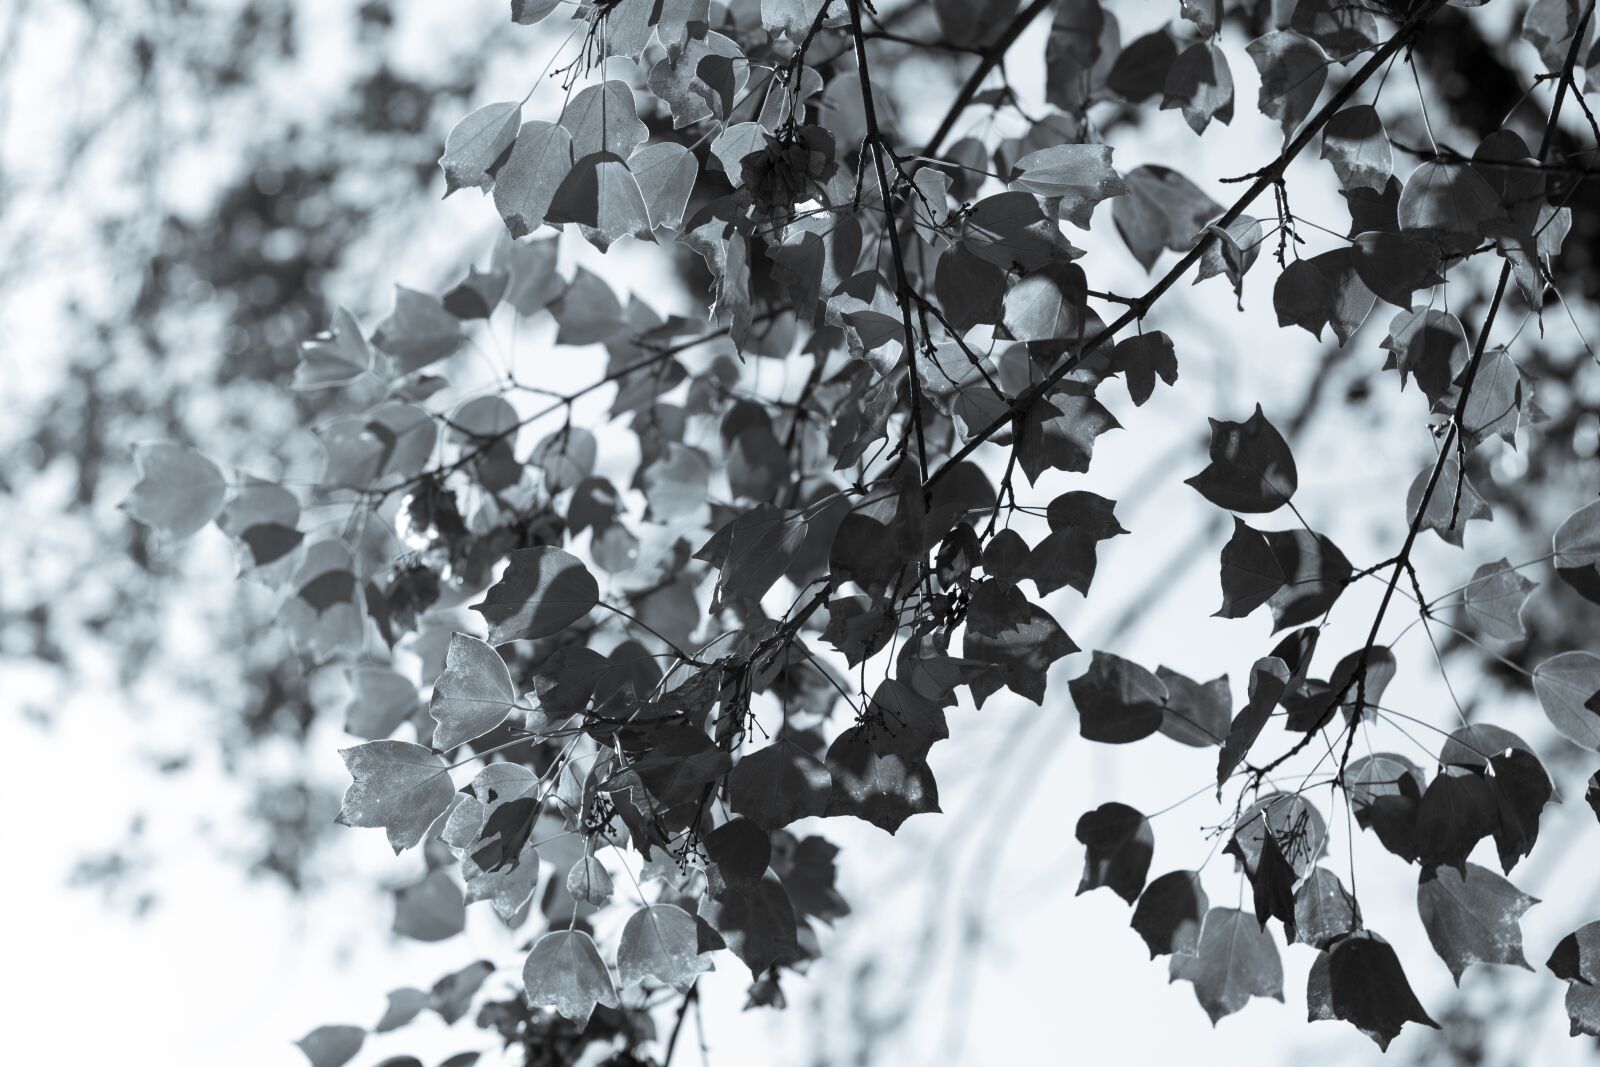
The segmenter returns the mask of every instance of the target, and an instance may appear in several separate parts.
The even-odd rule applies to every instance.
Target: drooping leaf
[[[1233,908],[1213,907],[1206,913],[1196,953],[1189,955],[1173,955],[1170,964],[1170,979],[1192,981],[1198,1000],[1214,1024],[1224,1017],[1241,1010],[1252,996],[1283,1000],[1281,959],[1276,945],[1251,914]]]
[[[699,176],[698,161],[684,146],[669,140],[641,146],[628,158],[627,167],[638,184],[648,211],[651,227],[678,230],[682,228],[685,211],[696,180]]]
[[[961,246],[978,258],[1006,271],[1032,272],[1053,263],[1066,261],[1079,254],[1060,232],[1058,223],[1054,217],[1046,214],[1038,197],[1028,192],[1017,190],[992,195],[977,202],[962,220]]]
[[[652,222],[640,185],[622,158],[605,150],[577,159],[556,190],[546,212],[546,221],[553,223],[576,223],[581,227],[586,238],[603,253],[624,236],[652,239]]]
[[[603,906],[610,900],[613,892],[613,882],[604,865],[592,855],[586,855],[570,867],[565,883],[569,894],[575,899],[598,907]],[[628,985],[625,978],[624,986]]]
[[[396,854],[418,844],[434,821],[449,807],[455,792],[444,759],[423,746],[396,740],[377,740],[340,751],[352,778],[336,821],[350,827],[383,827]]]
[[[1398,219],[1403,234],[1437,244],[1445,254],[1458,255],[1472,251],[1505,217],[1503,208],[1494,192],[1478,171],[1466,164],[1428,161],[1419,165],[1405,181],[1399,204]]]
[[[648,129],[638,117],[632,89],[624,82],[613,79],[599,84],[590,84],[575,94],[567,103],[560,118],[560,125],[570,133],[573,157],[580,160],[597,153],[609,153],[622,160],[628,159],[636,146],[648,138]]]
[[[1469,358],[1469,344],[1460,320],[1448,312],[1430,308],[1414,308],[1395,315],[1382,347],[1391,352],[1393,365],[1400,372],[1403,389],[1408,376],[1414,376],[1430,403],[1431,411],[1452,410],[1459,392],[1455,381],[1465,369]]]
[[[1052,532],[1022,558],[1012,581],[1031,576],[1042,596],[1068,585],[1087,596],[1097,568],[1097,547],[1100,542],[1126,533],[1114,516],[1115,502],[1085,491],[1072,491],[1057,496],[1048,507],[1046,515]],[[986,567],[990,557],[986,548],[984,558]],[[992,547],[1000,535],[989,540]]]
[[[1176,170],[1158,165],[1143,165],[1123,177],[1129,193],[1113,201],[1113,221],[1122,239],[1141,266],[1150,271],[1162,250],[1187,251],[1208,222],[1222,213],[1222,207]]]
[[[600,1003],[615,1009],[619,1004],[617,990],[591,936],[582,930],[569,929],[548,932],[537,941],[524,963],[523,980],[527,998],[530,1005],[551,1007],[582,1029],[586,1026],[595,1006]]]
[[[1341,551],[1327,538],[1304,529],[1284,531],[1257,531],[1235,517],[1234,534],[1220,555],[1223,604],[1215,615],[1226,618],[1242,618],[1266,603],[1272,610],[1276,631],[1311,621],[1328,609],[1340,594],[1353,570]]]
[[[1416,829],[1420,858],[1424,867],[1445,866],[1463,869],[1468,855],[1480,840],[1492,835],[1499,822],[1498,807],[1493,790],[1483,774],[1458,769],[1454,772],[1437,774],[1429,784],[1418,807]]]
[[[1138,899],[1144,887],[1153,849],[1153,833],[1147,818],[1134,808],[1115,802],[1108,802],[1079,818],[1075,837],[1086,847],[1085,868],[1077,890],[1078,895],[1096,888],[1107,887],[1132,905]]]
[[[173,540],[183,540],[197,532],[221,512],[227,493],[227,484],[219,467],[190,448],[167,442],[156,442],[135,445],[134,459],[140,478],[121,505],[131,517]]]
[[[1492,520],[1492,510],[1467,478],[1454,454],[1445,458],[1435,489],[1422,513],[1421,527],[1435,531],[1442,540],[1457,547],[1462,547],[1467,522],[1471,520]],[[1425,491],[1432,476],[1434,463],[1428,463],[1416,476],[1408,491],[1406,504],[1408,520],[1415,520]]]
[[[1411,309],[1416,291],[1428,289],[1445,281],[1438,248],[1427,242],[1384,230],[1372,230],[1357,234],[1348,251],[1361,284],[1375,296],[1404,311]]]
[[[939,811],[937,787],[931,770],[924,759],[879,752],[864,727],[851,727],[839,735],[828,749],[825,762],[832,779],[832,792],[825,815],[853,815],[893,834],[911,815]]]
[[[1151,881],[1140,895],[1131,920],[1131,925],[1150,949],[1152,960],[1158,955],[1192,955],[1198,950],[1202,924],[1209,906],[1198,872],[1181,870],[1166,873]]]
[[[1446,963],[1459,986],[1462,972],[1472,963],[1508,964],[1532,970],[1523,955],[1520,917],[1538,901],[1490,870],[1468,863],[1464,875],[1447,867],[1423,871],[1418,888],[1417,909],[1434,949]]]
[[[1285,793],[1274,793],[1263,797],[1248,807],[1237,820],[1227,851],[1237,859],[1247,873],[1259,864],[1268,833],[1275,838],[1278,849],[1299,877],[1306,877],[1315,862],[1327,850],[1327,824],[1318,809],[1302,796]]]
[[[1516,433],[1523,420],[1523,409],[1529,398],[1525,395],[1524,382],[1519,367],[1502,345],[1484,352],[1460,421],[1461,437],[1467,448],[1474,448],[1491,437],[1499,436],[1509,445],[1514,445]]]
[[[1547,966],[1557,977],[1572,983],[1587,985],[1600,985],[1600,922],[1589,922],[1564,937],[1558,944],[1547,962]]]
[[[1595,501],[1578,509],[1562,522],[1553,535],[1554,563],[1558,574],[1574,589],[1591,601],[1600,602],[1600,501]]]
[[[377,347],[394,358],[402,372],[409,374],[453,354],[465,340],[460,320],[446,309],[437,297],[401,286],[396,286],[395,307],[389,316],[379,323],[372,340]]]
[[[1417,859],[1419,848],[1416,838],[1417,815],[1426,783],[1421,770],[1405,757],[1390,753],[1378,753],[1352,760],[1346,774],[1347,792],[1358,825],[1375,833],[1386,848],[1409,863]]]
[[[1206,227],[1205,231],[1212,239],[1202,256],[1193,285],[1212,277],[1225,276],[1234,289],[1239,309],[1243,309],[1243,278],[1259,257],[1265,234],[1260,221],[1249,215],[1240,215],[1225,227],[1214,223]]]
[[[368,740],[386,738],[415,711],[418,703],[416,687],[410,680],[390,669],[375,667],[352,667],[345,672],[352,694],[346,709],[345,731]]]
[[[1292,944],[1293,936],[1289,931],[1295,924],[1295,899],[1294,886],[1298,876],[1284,854],[1274,833],[1262,835],[1259,855],[1254,865],[1246,865],[1245,873],[1252,886],[1254,912],[1258,923],[1264,928],[1269,918],[1277,918],[1285,924],[1288,939]],[[1229,849],[1242,858],[1242,849],[1235,850]]]
[[[1171,338],[1160,330],[1133,336],[1118,342],[1112,352],[1110,365],[1112,373],[1123,373],[1130,396],[1136,406],[1141,406],[1153,393],[1155,380],[1158,375],[1168,386],[1175,384],[1178,376],[1178,367]]]
[[[297,390],[310,390],[350,385],[373,367],[373,355],[359,324],[347,309],[340,307],[335,310],[331,325],[326,333],[301,344],[299,352],[299,363],[290,387]]]
[[[1081,473],[1089,469],[1095,440],[1100,434],[1121,427],[1115,417],[1091,395],[1070,384],[1032,402],[1024,416],[1022,430],[1016,447],[1019,466],[1033,485],[1048,468]]]
[[[534,232],[544,225],[554,197],[572,168],[574,160],[571,135],[565,127],[548,121],[534,120],[523,125],[518,132],[510,154],[497,173],[493,194],[496,207],[512,237],[519,238]]]
[[[1163,90],[1169,70],[1177,58],[1178,50],[1173,36],[1164,28],[1142,36],[1127,44],[1117,56],[1107,76],[1107,88],[1131,104],[1139,104]]]
[[[387,1006],[379,1021],[373,1028],[374,1032],[381,1033],[391,1031],[405,1025],[414,1019],[429,1003],[428,994],[422,990],[408,987],[391,990],[387,995]]]
[[[691,915],[673,904],[658,903],[637,909],[624,926],[618,947],[618,966],[621,988],[625,990],[650,976],[684,994],[688,992],[698,975],[714,968],[708,954],[701,951],[695,920]]]
[[[1238,512],[1263,513],[1272,511],[1291,500],[1298,484],[1296,466],[1288,445],[1268,420],[1258,404],[1249,419],[1241,423],[1211,419],[1210,462],[1206,468],[1185,481],[1218,507]]]
[[[1372,932],[1360,931],[1333,943],[1314,963],[1310,973],[1307,994],[1309,1021],[1344,1020],[1357,1027],[1385,1050],[1407,1021],[1438,1028],[1418,1001],[1391,946]]]
[[[1280,275],[1274,287],[1273,301],[1280,326],[1299,325],[1320,340],[1323,326],[1331,326],[1341,346],[1347,343],[1372,310],[1376,298],[1360,278],[1354,252],[1348,247],[1323,253],[1312,258],[1294,260]]]
[[[1294,942],[1307,944],[1324,951],[1335,941],[1360,929],[1362,925],[1359,905],[1334,872],[1320,865],[1315,867],[1294,892],[1293,923],[1286,925],[1286,933],[1291,932]]]
[[[495,972],[496,968],[488,960],[478,960],[438,979],[431,988],[429,994],[429,1006],[447,1025],[453,1025],[466,1015],[474,997],[487,979]]]
[[[529,640],[552,636],[587,615],[597,605],[599,592],[596,580],[579,559],[560,549],[545,546],[511,551],[509,565],[498,583],[488,590],[483,601],[473,606],[490,624],[489,644],[497,645],[516,640]]]

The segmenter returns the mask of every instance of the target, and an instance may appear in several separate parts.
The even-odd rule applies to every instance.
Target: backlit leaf
[[[618,966],[621,988],[625,990],[647,977],[651,977],[686,994],[698,974],[713,969],[709,956],[701,951],[694,917],[673,904],[656,904],[637,909],[623,927],[618,950]]]
[[[1423,871],[1418,888],[1417,903],[1419,914],[1436,952],[1447,963],[1458,986],[1465,967],[1475,963],[1506,964],[1532,969],[1523,956],[1520,918],[1538,900],[1526,895],[1496,873],[1469,862],[1464,876],[1448,867]]]
[[[1553,657],[1538,665],[1533,672],[1533,687],[1545,714],[1561,733],[1575,744],[1593,750],[1600,750],[1600,656],[1581,651],[1570,651]]]
[[[349,827],[385,827],[391,845],[397,853],[418,844],[433,822],[449,807],[455,792],[444,759],[423,746],[404,741],[378,740],[340,751],[353,780],[346,792],[337,821]]]
[[[433,744],[439,749],[448,750],[489,732],[504,722],[516,705],[516,694],[507,665],[492,646],[470,635],[456,633],[451,636],[445,671],[435,682],[429,711],[436,724]]]
[[[1251,914],[1232,908],[1213,907],[1206,914],[1197,949],[1193,955],[1172,955],[1170,966],[1171,979],[1193,982],[1197,998],[1213,1023],[1240,1010],[1252,996],[1283,1000],[1283,976],[1280,955],[1272,939]]]
[[[528,1002],[534,1006],[550,1007],[582,1029],[586,1026],[595,1006],[600,1003],[613,1008],[620,1006],[616,988],[592,938],[587,932],[573,929],[547,932],[537,941],[524,963],[523,980]]]
[[[495,164],[510,148],[517,137],[521,116],[520,105],[514,102],[500,102],[487,105],[472,112],[458,122],[448,135],[439,164],[446,177],[446,196],[463,187],[475,187],[487,190],[493,180],[490,173]]]

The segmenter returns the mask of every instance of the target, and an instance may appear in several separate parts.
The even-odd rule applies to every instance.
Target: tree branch
[[[929,476],[925,485],[928,489],[991,437],[1007,427],[1035,401],[1047,393],[1091,351],[1149,312],[1150,307],[1199,261],[1215,240],[1214,229],[1208,229],[1179,261],[1140,297],[1130,300],[1128,310],[1088,339],[1079,347],[1076,355],[1066,360],[1037,383],[1017,395],[1006,412],[972,436]],[[1273,162],[1253,173],[1256,180],[1214,224],[1214,228],[1226,230],[1260,194],[1279,183],[1287,167],[1358,90],[1389,61],[1391,57],[1414,38],[1429,17],[1445,5],[1445,0],[1426,0],[1308,122]]]
[[[925,156],[934,156],[979,91],[988,74],[1004,60],[1006,54],[1018,38],[1043,11],[1051,6],[1052,0],[1034,0],[1027,7],[1017,14],[998,39],[982,53],[979,63],[965,82],[921,154]]]

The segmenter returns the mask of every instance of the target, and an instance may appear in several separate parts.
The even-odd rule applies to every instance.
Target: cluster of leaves
[[[1347,342],[1381,299],[1398,309],[1384,344],[1393,369],[1424,392],[1439,451],[1409,490],[1407,539],[1393,556],[1361,570],[1299,516],[1294,455],[1260,407],[1243,422],[1212,420],[1209,463],[1188,484],[1236,518],[1220,557],[1223,618],[1244,618],[1265,605],[1285,637],[1253,666],[1237,713],[1226,677],[1203,683],[1100,650],[1069,687],[1084,740],[1125,745],[1156,734],[1217,753],[1216,794],[1235,793],[1226,849],[1252,887],[1253,910],[1211,907],[1195,870],[1148,877],[1154,833],[1142,812],[1109,802],[1078,822],[1088,859],[1080,891],[1106,886],[1135,905],[1131,924],[1215,1020],[1283,987],[1270,921],[1318,953],[1308,991],[1311,1019],[1345,1019],[1385,1047],[1406,1021],[1435,1025],[1324,856],[1327,820],[1305,794],[1323,783],[1399,859],[1419,865],[1418,914],[1455,976],[1472,963],[1524,964],[1518,919],[1534,901],[1468,855],[1491,839],[1506,874],[1533,848],[1552,783],[1531,747],[1499,726],[1465,723],[1444,742],[1433,775],[1393,753],[1351,757],[1397,667],[1380,630],[1404,579],[1424,625],[1454,603],[1486,639],[1516,638],[1533,563],[1486,562],[1465,588],[1428,600],[1411,556],[1425,530],[1459,547],[1465,522],[1490,516],[1466,475],[1477,449],[1539,422],[1532,381],[1488,335],[1505,300],[1542,308],[1575,186],[1547,163],[1550,135],[1588,37],[1591,6],[1561,25],[1556,103],[1537,151],[1505,129],[1466,160],[1435,155],[1400,179],[1376,107],[1351,101],[1423,31],[1443,0],[1400,8],[1306,0],[1246,50],[1261,73],[1260,111],[1283,129],[1284,147],[1226,208],[1177,171],[1152,164],[1118,172],[1089,110],[1161,97],[1198,133],[1233,116],[1220,3],[1182,3],[1182,20],[1122,46],[1116,19],[1092,0],[934,4],[941,32],[980,57],[931,141],[915,153],[895,143],[889,100],[872,87],[873,52],[904,40],[862,0],[607,0],[576,8],[578,56],[560,72],[571,91],[556,121],[528,120],[511,101],[480,107],[450,132],[440,161],[447,189],[489,192],[510,233],[490,263],[438,296],[405,289],[371,333],[346,311],[304,348],[293,388],[337,392],[346,406],[315,429],[329,463],[310,494],[221,468],[180,444],[141,445],[130,514],[176,540],[213,522],[237,544],[245,576],[279,592],[279,619],[308,657],[350,663],[345,825],[384,829],[394,850],[422,849],[425,877],[396,893],[395,930],[428,941],[460,933],[466,904],[485,900],[512,927],[540,917],[521,975],[526,1014],[501,1027],[508,1042],[555,1041],[560,1024],[638,1055],[657,1004],[691,1005],[697,979],[725,949],[752,973],[751,1004],[782,1004],[781,977],[808,967],[847,905],[834,888],[836,849],[801,820],[853,816],[893,834],[910,816],[940,810],[930,753],[962,691],[978,706],[1003,690],[1044,705],[1051,665],[1081,650],[1041,599],[1061,588],[1090,591],[1100,543],[1125,534],[1111,499],[1069,488],[1041,507],[1018,502],[1017,473],[1030,485],[1088,471],[1097,437],[1119,426],[1096,393],[1119,376],[1136,407],[1179,376],[1174,342],[1142,326],[1156,300],[1191,268],[1236,290],[1276,232],[1278,319]],[[625,305],[596,273],[559,270],[556,238],[528,236],[570,224],[602,253],[621,240],[677,242],[702,258],[714,282],[709,324],[661,314],[636,294]],[[510,377],[468,397],[444,376],[476,324],[497,315],[550,321],[557,346],[604,348],[605,373],[565,395]],[[1017,107],[1009,91],[981,88],[1025,28],[1049,11],[1047,113],[1020,138],[944,142],[968,106]],[[1350,237],[1336,250],[1301,259],[1285,168],[1318,139],[1350,206]],[[1533,689],[1554,726],[1577,745],[1600,750],[1600,656],[1572,650],[1532,671]],[[1169,251],[1178,259],[1138,298],[1095,291],[1061,222],[1087,230],[1102,200],[1127,250],[1149,271]],[[1472,341],[1458,317],[1414,301],[1481,254],[1502,259],[1498,290]],[[1346,589],[1370,577],[1384,588],[1368,639],[1315,677],[1318,637]],[[1555,531],[1555,572],[1582,595],[1600,600],[1600,504],[1589,504]],[[1574,1028],[1596,1032],[1586,926],[1551,962],[1572,987]],[[606,476],[613,449],[574,415],[609,388],[611,436],[630,429],[639,460],[625,485]],[[427,993],[397,990],[380,1029],[461,1004],[487,972]],[[364,1028],[324,1028],[305,1039],[317,1067],[353,1056]],[[808,363],[803,383],[762,391],[751,361]],[[1293,790],[1263,787],[1318,739],[1328,752]],[[1049,533],[1033,545],[1009,523],[1018,512],[1044,518]],[[651,140],[627,68],[668,132]],[[520,0],[514,22],[552,18],[557,4]],[[1244,521],[1283,508],[1299,525],[1270,531]],[[1271,191],[1278,214],[1270,229],[1245,211]],[[1264,756],[1266,729],[1279,714],[1292,740]],[[394,651],[424,664],[426,706]],[[309,505],[337,509],[339,532],[303,519]],[[596,937],[603,909],[627,912],[615,937]],[[458,629],[469,601],[487,639]]]

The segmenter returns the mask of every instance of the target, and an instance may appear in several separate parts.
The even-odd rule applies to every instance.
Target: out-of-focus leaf
[[[180,540],[190,537],[221,512],[227,493],[227,484],[219,467],[192,449],[166,441],[135,445],[134,458],[140,478],[121,505],[131,517],[171,539]]]

